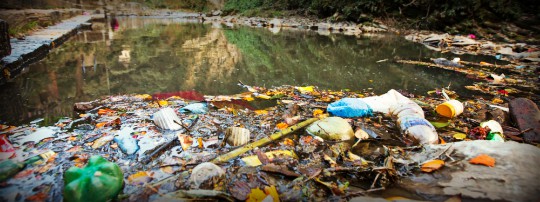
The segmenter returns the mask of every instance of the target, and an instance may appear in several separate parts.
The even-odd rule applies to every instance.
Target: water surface
[[[383,93],[391,89],[403,89],[413,93],[425,95],[427,91],[450,85],[461,94],[470,93],[461,87],[472,82],[463,75],[440,69],[394,63],[393,59],[425,60],[429,58],[444,57],[450,58],[455,56],[431,51],[418,44],[406,41],[400,35],[377,35],[349,36],[334,34],[327,36],[304,30],[285,30],[275,33],[263,28],[236,27],[232,28],[217,25],[186,22],[175,19],[128,17],[112,22],[95,22],[92,30],[83,31],[52,52],[43,60],[27,68],[27,72],[1,88],[0,120],[13,124],[26,122],[41,117],[51,121],[58,117],[73,116],[73,103],[93,100],[105,95],[135,93],[155,93],[193,90],[206,94],[234,94],[244,91],[236,85],[239,80],[247,84],[261,86],[298,85],[315,85],[322,89],[344,89],[357,90],[373,88],[375,92]],[[480,60],[475,56],[459,56],[465,60]]]

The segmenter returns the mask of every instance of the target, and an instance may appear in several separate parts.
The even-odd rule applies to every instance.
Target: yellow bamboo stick
[[[241,147],[222,155],[217,157],[210,162],[217,164],[227,162],[232,159],[257,147],[260,147],[281,138],[309,125],[316,121],[320,118],[311,118],[300,123],[285,129],[266,137],[245,145]]]

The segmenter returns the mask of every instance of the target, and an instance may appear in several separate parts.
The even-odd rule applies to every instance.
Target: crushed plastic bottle
[[[459,64],[460,58],[455,58],[452,60],[451,61],[446,59],[447,58],[436,58],[431,60],[436,64],[447,66],[456,67],[464,67],[463,65]]]

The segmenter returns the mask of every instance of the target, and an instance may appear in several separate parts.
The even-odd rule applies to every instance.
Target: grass
[[[11,36],[15,36],[21,34],[25,34],[30,31],[35,29],[39,26],[38,21],[31,21],[31,22],[24,24],[21,26],[10,27],[8,31],[8,32]]]

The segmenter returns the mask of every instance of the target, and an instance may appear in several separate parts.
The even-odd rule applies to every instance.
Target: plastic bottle
[[[392,89],[382,95],[363,98],[345,98],[330,104],[327,109],[332,115],[343,117],[358,117],[371,116],[373,112],[383,113],[391,116],[396,120],[402,133],[407,136],[412,137],[417,140],[421,144],[432,144],[438,142],[438,136],[434,127],[428,121],[424,119],[424,112],[420,106],[408,98],[396,91]]]
[[[56,153],[52,151],[49,151],[29,158],[22,162],[17,162],[13,160],[10,159],[0,162],[0,182],[3,182],[9,179],[15,175],[26,167],[26,165],[33,164],[41,160],[46,160]]]
[[[437,106],[435,110],[440,115],[448,118],[452,118],[457,116],[461,114],[463,112],[464,108],[463,104],[460,102],[456,100],[450,100],[448,101],[443,103]]]

